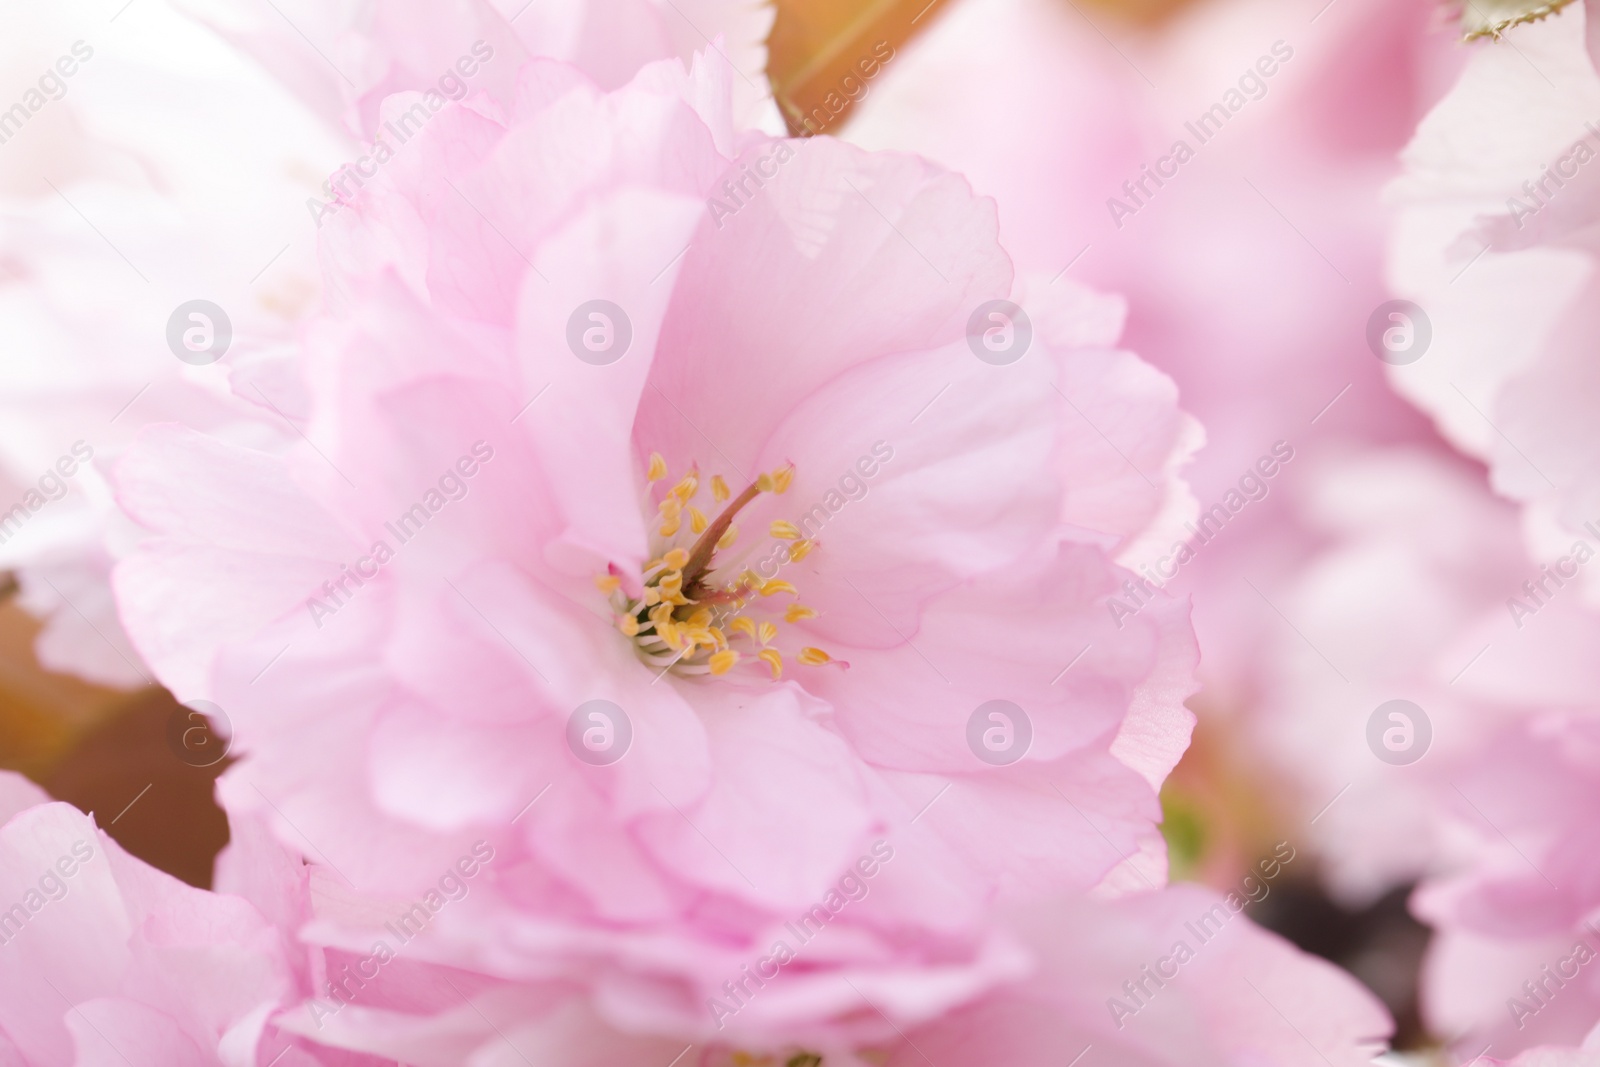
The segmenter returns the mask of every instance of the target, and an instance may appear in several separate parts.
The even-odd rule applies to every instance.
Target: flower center
[[[785,493],[793,480],[793,464],[759,476],[735,496],[721,475],[710,478],[710,495],[718,513],[712,519],[695,503],[703,490],[698,469],[692,469],[654,503],[658,515],[651,537],[652,558],[644,565],[642,595],[630,598],[614,568],[596,579],[597,588],[608,595],[618,630],[632,639],[641,659],[657,669],[683,675],[725,675],[748,656],[765,667],[771,680],[781,678],[785,659],[778,640],[783,626],[815,617],[816,611],[799,603],[797,587],[775,575],[782,566],[804,559],[818,545],[788,520],[774,520],[767,529],[777,548],[755,568],[739,569],[749,553],[734,551],[741,532],[733,520],[760,495]],[[659,454],[651,453],[646,477],[648,497],[654,499],[656,485],[668,479],[667,465]],[[817,666],[837,661],[818,647],[801,647],[791,655],[800,665]]]

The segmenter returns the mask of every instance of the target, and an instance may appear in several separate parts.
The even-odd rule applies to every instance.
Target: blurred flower
[[[1598,331],[1593,223],[1600,208],[1600,126],[1600,78],[1584,48],[1585,11],[1574,5],[1550,20],[1516,29],[1503,46],[1479,46],[1455,88],[1424,121],[1404,156],[1408,168],[1391,193],[1401,208],[1391,243],[1391,271],[1399,291],[1424,306],[1446,357],[1393,368],[1390,373],[1395,388],[1431,414],[1454,445],[1489,464],[1495,489],[1576,533],[1600,515],[1600,491],[1592,430],[1599,389],[1590,356]],[[1590,602],[1600,604],[1600,584],[1585,574]]]
[[[28,86],[0,129],[0,312],[7,324],[9,358],[0,363],[0,569],[17,571],[22,604],[48,621],[37,648],[44,665],[108,685],[133,686],[151,681],[122,632],[108,589],[109,569],[125,541],[100,467],[146,422],[174,419],[263,448],[295,435],[272,404],[294,405],[273,387],[271,368],[292,340],[294,324],[315,295],[312,241],[283,241],[303,216],[304,189],[337,157],[337,149],[288,95],[236,61],[228,48],[159,2],[113,24],[64,7],[34,7],[10,14],[0,67]],[[199,366],[210,354],[173,346],[195,323],[179,310],[201,296],[222,313],[209,313],[207,346],[229,361]]]
[[[246,901],[191,888],[127,855],[86,816],[67,804],[55,803],[8,771],[0,774],[0,964],[0,1057],[41,1067],[123,1063],[267,1063],[257,1049],[283,1052],[284,1041],[272,1034],[268,1017],[294,992],[274,928]],[[301,1054],[274,1062],[308,1064],[316,1061]]]
[[[1593,655],[1600,587],[1587,564],[1599,544],[1600,484],[1595,482],[1591,411],[1599,394],[1589,366],[1596,332],[1593,240],[1600,89],[1592,57],[1593,8],[1573,4],[1535,24],[1511,29],[1502,44],[1478,46],[1455,88],[1424,121],[1404,156],[1407,171],[1391,190],[1400,211],[1391,241],[1391,271],[1399,290],[1427,310],[1442,358],[1390,368],[1393,386],[1429,413],[1455,445],[1488,464],[1494,488],[1521,506],[1517,533],[1531,561],[1503,595],[1505,616],[1473,642],[1499,637],[1456,695],[1516,712],[1495,731],[1457,736],[1453,766],[1436,769],[1435,803],[1449,859],[1418,892],[1413,907],[1437,932],[1423,982],[1424,1005],[1435,1029],[1449,1039],[1509,1051],[1580,1041],[1600,1015],[1600,986],[1588,962],[1600,942],[1589,925],[1600,912],[1588,818],[1595,788]],[[1583,1062],[1584,1054],[1533,1051],[1517,1063]]]
[[[1439,869],[1448,861],[1442,822],[1454,802],[1448,782],[1499,730],[1540,707],[1540,694],[1511,682],[1556,625],[1554,611],[1534,630],[1521,634],[1505,603],[1538,568],[1525,557],[1515,510],[1485,490],[1479,470],[1428,449],[1395,447],[1327,457],[1302,471],[1298,507],[1322,549],[1280,593],[1276,603],[1296,624],[1263,646],[1261,713],[1241,745],[1284,771],[1284,784],[1317,819],[1305,830],[1327,859],[1323,875],[1343,901],[1363,902]],[[1379,730],[1376,751],[1368,723],[1382,705],[1399,698],[1417,705],[1408,751],[1385,749]],[[1546,661],[1550,687],[1577,667],[1552,655]]]

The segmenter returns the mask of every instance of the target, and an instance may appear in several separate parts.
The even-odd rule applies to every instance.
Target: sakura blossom
[[[531,64],[504,119],[486,100],[441,112],[416,146],[329,224],[326,288],[336,306],[310,327],[303,365],[311,412],[305,449],[278,457],[178,427],[151,428],[116,468],[120,503],[148,534],[117,569],[119,600],[140,652],[169,687],[225,706],[245,760],[220,786],[230,810],[256,813],[366,894],[413,891],[477,837],[498,851],[481,889],[432,929],[425,958],[511,978],[564,973],[589,984],[623,1026],[653,1022],[824,1042],[920,1018],[974,995],[1018,966],[1018,950],[983,919],[990,900],[1162,877],[1155,789],[1186,739],[1194,648],[1181,603],[1166,602],[1119,626],[1103,605],[1123,576],[1112,555],[1163,511],[1166,494],[1133,487],[1109,443],[1082,430],[1074,407],[1119,404],[1129,447],[1179,450],[1192,433],[1167,382],[1115,346],[1115,319],[1090,300],[1032,303],[1036,353],[1010,366],[975,359],[965,329],[974,306],[1023,294],[996,239],[993,212],[956,177],[909,157],[869,154],[825,141],[777,144],[797,158],[726,226],[711,217],[705,198],[768,142],[719,124],[726,69],[655,66],[610,95],[566,65]],[[870,896],[839,919],[855,947],[785,973],[787,988],[734,1013],[718,990],[878,840],[895,855]],[[601,300],[629,331],[622,358],[597,364],[571,343],[573,314]],[[1014,707],[1010,759],[986,762],[969,740],[974,712],[996,697]],[[611,744],[631,745],[613,762],[586,759],[578,739],[597,713]],[[307,744],[358,775],[302,777]],[[859,986],[890,998],[884,1020],[855,1020]],[[573,170],[565,139],[580,132],[593,146]]]

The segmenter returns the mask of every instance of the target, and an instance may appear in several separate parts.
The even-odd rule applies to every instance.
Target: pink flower
[[[273,927],[246,901],[189,887],[129,856],[88,817],[66,804],[54,803],[14,774],[0,775],[0,889],[0,1060],[44,1066],[147,1063],[255,1065],[270,1057],[257,1058],[258,1046],[283,1052],[284,1040],[274,1036],[263,1045],[271,1014],[295,993]],[[316,1061],[301,1053],[279,1062],[307,1065]]]
[[[439,914],[405,949],[408,963],[456,966],[492,982],[570,981],[613,1026],[835,1044],[884,1038],[1018,973],[1021,950],[986,918],[994,902],[1054,891],[1155,884],[1165,875],[1156,790],[1187,742],[1193,647],[1182,606],[1158,596],[1122,619],[1106,603],[1132,577],[1111,559],[1167,509],[1171,455],[1190,437],[1168,382],[1111,345],[1110,317],[1091,302],[1014,288],[991,209],[958,178],[911,157],[732,133],[722,65],[658,65],[606,96],[569,66],[531,63],[504,113],[486,99],[448,108],[331,222],[322,249],[332,310],[311,328],[304,364],[312,411],[304,449],[283,459],[174,427],[152,430],[116,470],[120,501],[149,534],[115,580],[126,625],[166,685],[224,706],[245,759],[218,786],[229,811],[261,816],[349,897],[305,934],[331,950],[367,954],[406,900]],[[726,989],[803,915],[830,924],[828,947],[802,953],[770,993],[734,1010]],[[1126,452],[1155,460],[1126,500]],[[860,1014],[862,992],[887,1015]]]

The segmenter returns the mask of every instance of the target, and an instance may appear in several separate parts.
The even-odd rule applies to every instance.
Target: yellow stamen
[[[782,657],[777,649],[766,648],[757,654],[757,658],[767,664],[770,669],[772,680],[776,680],[782,675]]]
[[[670,622],[658,622],[656,626],[656,632],[669,647],[675,651],[683,650],[684,644],[679,627]]]
[[[804,620],[816,617],[818,613],[813,609],[801,605],[797,603],[792,603],[785,609],[784,621],[792,624]]]
[[[618,590],[621,585],[620,576],[609,574],[595,576],[594,580],[596,587],[602,592],[608,595]]]
[[[795,465],[787,464],[757,475],[755,482],[734,494],[723,475],[709,475],[711,495],[719,506],[703,510],[690,504],[702,486],[701,472],[693,466],[657,500],[659,536],[673,539],[687,525],[693,532],[692,544],[667,549],[644,565],[644,588],[637,599],[630,598],[616,619],[617,629],[637,641],[643,657],[671,669],[726,674],[748,654],[760,659],[776,682],[783,674],[785,653],[773,647],[781,632],[778,618],[758,622],[741,614],[750,599],[786,593],[798,596],[794,583],[747,569],[735,579],[720,577],[715,552],[733,547],[741,533],[733,521],[737,513],[763,492],[783,493],[793,486]],[[817,546],[796,523],[781,519],[769,522],[768,533],[785,544],[783,562],[803,559]],[[597,587],[619,605],[625,588],[621,575],[607,572],[594,578]],[[669,468],[660,453],[650,453],[646,476],[652,485],[669,477]],[[801,664],[818,665],[833,661],[825,651],[806,647],[797,655]],[[815,610],[791,603],[783,615],[790,622],[816,617]],[[752,644],[744,653],[731,647],[743,636]]]
[[[682,505],[676,496],[669,495],[660,502],[659,509],[663,520],[659,529],[660,535],[664,537],[673,537],[681,527],[681,517]]]

